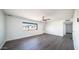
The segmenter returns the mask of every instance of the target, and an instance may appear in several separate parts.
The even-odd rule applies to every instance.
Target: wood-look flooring
[[[2,49],[3,50],[74,50],[73,44],[72,35],[70,34],[68,34],[63,37],[53,35],[47,34],[40,34],[42,35],[38,35],[26,38],[15,40],[10,41],[6,42]]]

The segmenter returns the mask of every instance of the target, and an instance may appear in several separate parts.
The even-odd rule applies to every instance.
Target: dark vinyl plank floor
[[[21,39],[15,40],[10,41],[6,42],[2,49],[3,50],[74,50],[73,43],[73,41],[71,37],[73,35],[69,34],[68,34],[63,37],[53,35],[47,34],[40,34],[42,35],[38,35],[34,36]]]

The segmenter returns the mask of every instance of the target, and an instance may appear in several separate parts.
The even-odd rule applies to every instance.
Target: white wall
[[[1,9],[0,12],[0,49],[3,45],[5,40],[5,18],[3,13]]]
[[[26,20],[15,18],[17,17],[6,16],[7,22],[7,40],[12,40],[22,38],[31,36],[40,34],[44,33],[43,28],[44,30],[43,26],[44,28],[44,23],[42,22],[35,21],[31,20],[31,21],[28,19],[24,19]],[[33,22],[38,24],[38,30],[34,31],[24,31],[23,28],[22,23],[23,21],[28,22]]]
[[[58,20],[56,21],[50,21],[45,24],[47,24],[46,27],[46,31],[45,29],[46,33],[55,35],[62,36],[64,35],[64,20]]]
[[[73,35],[74,47],[75,49],[79,49],[79,22],[77,22],[77,18],[79,18],[79,10],[75,10],[74,16],[73,19]]]

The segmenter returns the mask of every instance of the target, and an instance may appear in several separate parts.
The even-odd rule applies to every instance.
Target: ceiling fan
[[[42,20],[44,21],[51,20],[47,18],[44,17],[46,16],[42,16]]]

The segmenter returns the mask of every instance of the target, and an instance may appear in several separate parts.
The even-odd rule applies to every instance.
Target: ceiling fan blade
[[[49,20],[51,19],[46,19]]]
[[[44,19],[47,20],[51,20],[49,19]]]

